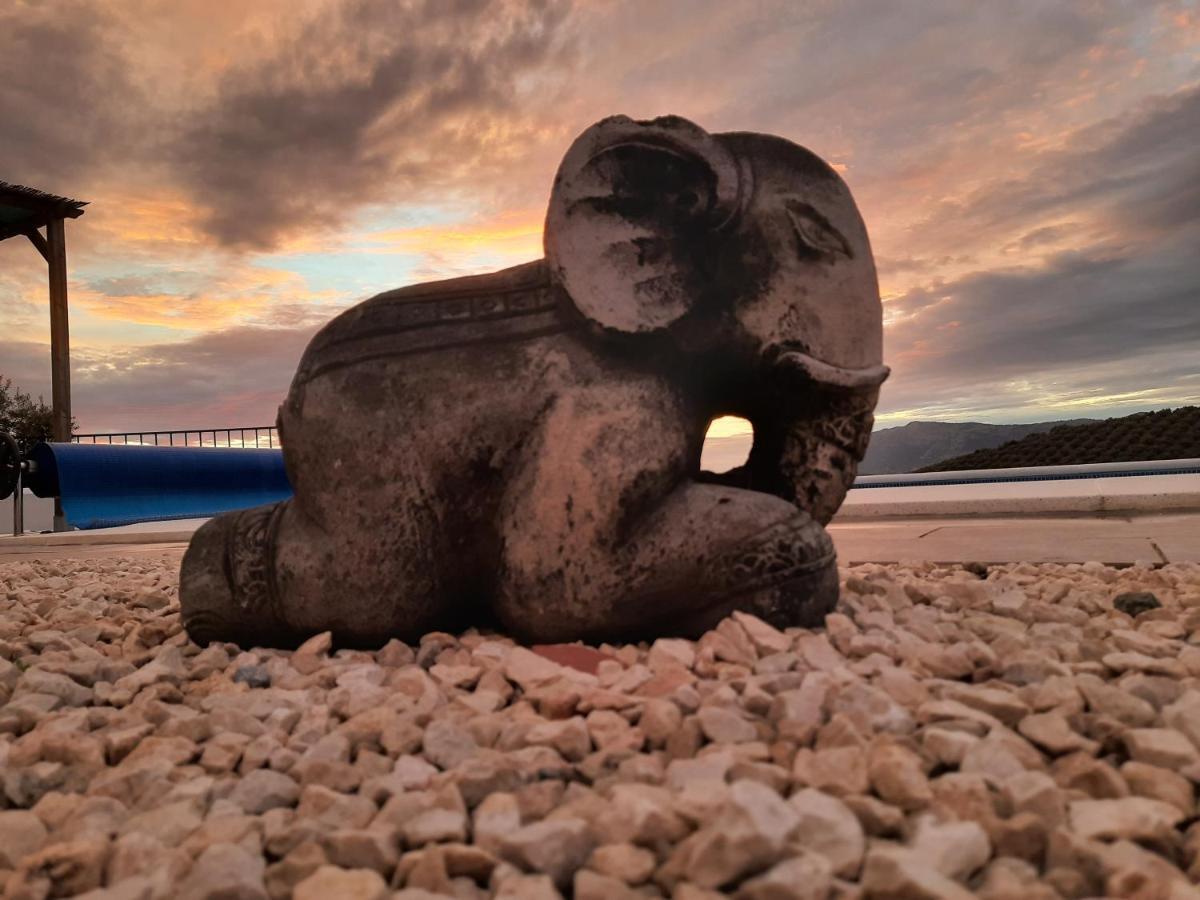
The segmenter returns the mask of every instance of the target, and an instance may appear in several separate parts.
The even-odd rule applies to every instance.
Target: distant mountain
[[[958,423],[915,421],[903,426],[878,430],[873,433],[865,459],[859,468],[859,474],[888,474],[912,472],[946,459],[979,450],[991,448],[1063,425],[1076,425],[1095,421],[1088,419],[1073,419],[1029,424],[999,425],[972,422]]]
[[[1190,406],[1176,409],[1141,413],[1082,424],[1065,424],[993,447],[945,459],[918,471],[948,471],[1052,465],[1073,465],[1111,462],[1200,458],[1200,407]]]

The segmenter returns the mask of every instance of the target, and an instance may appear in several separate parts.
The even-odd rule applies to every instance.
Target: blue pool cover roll
[[[31,453],[37,470],[28,477],[29,488],[39,497],[59,496],[68,525],[83,529],[119,526],[139,522],[203,517],[283,500],[292,495],[280,450],[41,443]]]

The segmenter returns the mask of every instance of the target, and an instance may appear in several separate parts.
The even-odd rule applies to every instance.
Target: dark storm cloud
[[[777,131],[822,153],[851,152],[859,178],[870,179],[912,165],[927,165],[930,153],[977,137],[980,132],[1004,132],[1008,113],[1044,105],[1046,90],[1073,80],[1091,47],[1126,40],[1129,25],[1153,16],[1152,3],[1076,4],[1031,2],[979,3],[939,0],[917,3],[882,3],[877,0],[848,0],[837,3],[732,4],[698,13],[694,3],[672,4],[671,28],[687,33],[706,20],[713,24],[702,45],[679,46],[677,54],[641,69],[634,63],[625,81],[631,93],[641,89],[641,82],[694,78],[698,64],[721,70],[734,89],[712,114],[735,127]],[[644,3],[628,4],[629,16],[643,15]]]
[[[0,6],[0,179],[29,184],[58,194],[84,195],[96,174],[128,151],[144,98],[130,80],[130,66],[113,23],[98,6],[81,2],[29,3],[20,0]]]
[[[289,328],[239,327],[208,333],[187,341],[114,350],[75,347],[72,352],[72,403],[81,432],[94,432],[137,427],[161,429],[273,424],[275,409],[283,399],[301,355],[316,326]],[[46,345],[24,342],[5,346],[1,373],[27,393],[49,395],[49,349]]]
[[[316,327],[309,325],[302,328],[255,328],[251,326],[215,331],[186,341],[98,353],[93,350],[72,356],[72,388],[80,431],[118,431],[125,427],[190,428],[275,424],[275,411],[287,393],[296,366]],[[47,347],[41,350],[48,360]]]
[[[952,283],[914,290],[888,306],[903,316],[887,332],[887,351],[895,371],[883,397],[888,410],[989,397],[993,405],[1020,405],[1019,391],[1029,389],[1041,395],[1090,389],[1101,376],[1108,394],[1189,387],[1199,393],[1197,339],[1200,334],[1200,257],[1188,250],[1200,246],[1200,226],[1194,226],[1144,252],[1130,247],[1122,251],[1072,251],[1050,258],[1043,267],[975,274]]]
[[[1148,240],[1200,219],[1200,154],[1196,140],[1200,132],[1200,88],[1190,88],[1168,96],[1150,98],[1141,107],[1077,132],[1063,149],[1046,153],[1026,171],[1016,176],[995,181],[963,200],[932,207],[927,226],[952,233],[985,235],[1085,209],[1093,210],[1113,232],[1131,240]],[[1029,247],[1051,236],[1044,225],[1022,238]]]
[[[392,0],[357,0],[327,9],[272,48],[265,59],[232,69],[221,77],[215,100],[188,124],[173,151],[179,175],[205,212],[204,226],[221,244],[268,248],[284,233],[337,226],[363,203],[417,202],[431,190],[452,185],[472,168],[492,171],[498,156],[525,138],[515,101],[524,80],[557,58],[567,7],[559,2],[501,4],[482,0],[431,0],[403,4]]]
[[[1020,406],[1023,390],[1038,398],[1093,391],[1101,381],[1109,395],[1161,390],[1192,401],[1199,397],[1200,275],[1200,158],[1193,137],[1200,132],[1200,89],[1189,89],[1149,100],[1141,107],[1078,132],[1062,149],[1045,154],[1020,177],[996,181],[961,202],[937,207],[926,225],[950,233],[1000,236],[1029,229],[1006,248],[1014,262],[1012,269],[982,271],[948,282],[935,279],[888,303],[887,352],[894,362],[894,375],[883,395],[887,409],[987,403]],[[1090,220],[1090,243],[1079,244],[1080,223],[1038,224],[1068,214]],[[1075,243],[1077,248],[1042,256],[1061,240]]]
[[[243,6],[192,0],[10,2],[0,4],[0,177],[94,200],[88,215],[70,227],[76,408],[86,429],[270,420],[313,324],[333,311],[315,302],[302,276],[269,284],[234,268],[240,255],[334,228],[356,238],[354,216],[375,205],[403,223],[539,209],[561,153],[578,130],[607,113],[686,115],[711,130],[746,129],[782,134],[841,164],[869,225],[889,303],[886,351],[895,373],[885,388],[882,409],[954,413],[1036,408],[1038,393],[1091,396],[1177,387],[1200,400],[1196,349],[1200,184],[1200,68],[1170,23],[1174,2],[961,4],[960,0],[741,3],[625,0],[583,4],[455,0],[264,0]],[[0,329],[45,335],[45,301],[35,252],[0,258]],[[3,342],[0,369],[26,390],[50,394],[47,347]],[[190,340],[105,351],[124,321],[220,330]],[[435,233],[409,278],[445,277],[454,266],[487,268],[475,248],[446,253]],[[165,297],[188,314],[168,321],[143,315]],[[321,261],[322,285],[348,265],[331,256]],[[289,253],[321,255],[325,243],[289,243]]]
[[[16,389],[34,396],[50,397],[51,393],[49,346],[25,341],[5,340],[3,348],[3,355],[0,359],[0,379],[9,379]]]

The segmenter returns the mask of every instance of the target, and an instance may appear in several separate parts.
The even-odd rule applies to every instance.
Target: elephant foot
[[[658,608],[641,630],[648,634],[673,634],[694,638],[715,627],[723,618],[737,611],[751,614],[779,628],[793,627],[822,628],[826,616],[835,609],[839,596],[839,581],[835,549],[824,528],[805,513],[798,513],[774,524],[743,542],[736,551],[723,553],[659,595],[643,607]]]
[[[736,611],[752,614],[778,628],[794,627],[821,628],[828,614],[834,611],[839,598],[839,580],[835,551],[825,531],[818,523],[805,517],[803,524],[785,523],[769,530],[764,540],[727,563],[732,576],[724,579],[729,585],[727,594],[684,618],[683,629],[687,634],[698,635],[716,626],[722,619]]]
[[[274,568],[274,541],[279,519],[288,501],[216,516],[195,532],[183,559],[180,576],[180,598],[182,623],[190,638],[202,646],[214,641],[228,641],[244,646],[278,646],[295,640],[279,614]]]

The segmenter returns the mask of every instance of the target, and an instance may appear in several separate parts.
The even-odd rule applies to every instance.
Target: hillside
[[[918,470],[924,472],[1054,465],[1070,465],[1127,461],[1200,458],[1200,407],[1190,407],[1141,413],[1078,425],[1063,425],[991,448],[983,449],[946,459]]]
[[[973,422],[958,423],[915,421],[904,426],[877,430],[872,436],[865,459],[859,468],[859,474],[888,474],[913,472],[922,466],[928,466],[949,458],[987,448],[993,448],[1038,432],[1044,432],[1061,425],[1093,422],[1089,419],[1009,425],[997,425]]]

